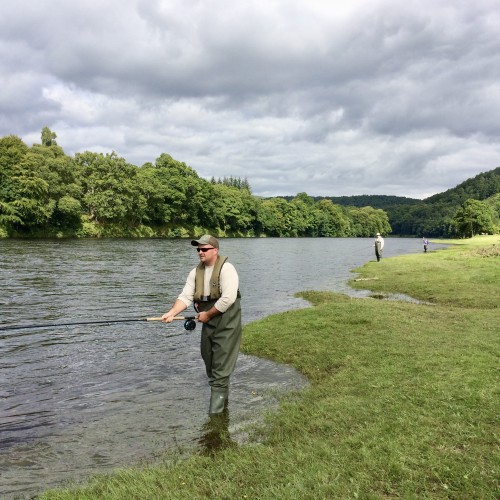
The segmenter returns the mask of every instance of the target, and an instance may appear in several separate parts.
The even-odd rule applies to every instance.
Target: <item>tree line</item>
[[[449,237],[466,237],[480,233],[494,234],[499,232],[500,224],[500,166],[490,171],[479,174],[446,191],[432,196],[424,200],[403,197],[382,195],[364,195],[333,197],[315,197],[314,200],[329,199],[334,203],[344,206],[369,206],[382,209],[387,212],[393,235],[406,236]],[[287,197],[290,201],[293,197]]]
[[[432,237],[467,237],[482,233],[494,234],[499,232],[500,224],[500,166],[490,171],[479,174],[473,178],[468,179],[457,186],[446,191],[432,196],[424,200],[419,200],[411,204],[389,206],[386,208],[394,234],[420,234]]]
[[[0,237],[185,237],[203,232],[211,232],[220,236],[329,237],[369,237],[378,232],[387,235],[441,237],[466,237],[480,233],[497,233],[500,226],[500,168],[481,174],[447,191],[423,200],[381,195],[363,195],[347,197],[312,197],[303,192],[294,196],[265,198],[253,196],[248,180],[234,177],[203,180],[192,168],[163,152],[155,161],[136,167],[114,153],[105,154],[86,151],[69,157],[57,143],[55,133],[45,126],[41,133],[41,143],[28,146],[18,137],[13,135],[0,138]]]
[[[0,237],[186,237],[207,232],[222,236],[319,237],[369,237],[378,232],[388,235],[392,230],[385,210],[368,206],[358,207],[338,205],[327,199],[316,200],[302,192],[289,200],[282,197],[263,198],[253,195],[248,180],[239,178],[203,179],[192,168],[163,152],[156,160],[137,167],[115,153],[105,154],[86,151],[69,157],[57,143],[55,133],[45,126],[41,134],[41,143],[28,146],[16,135],[0,138]]]

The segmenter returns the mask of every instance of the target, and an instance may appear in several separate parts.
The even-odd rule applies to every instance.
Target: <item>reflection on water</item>
[[[201,427],[201,435],[197,442],[200,446],[200,454],[210,456],[222,449],[237,445],[236,443],[232,438],[229,430],[230,418],[227,404],[225,410],[220,414],[210,416],[205,424]]]
[[[82,325],[0,332],[0,490],[6,499],[18,494],[31,495],[66,480],[84,478],[93,473],[147,461],[163,451],[210,443],[205,449],[213,449],[227,438],[236,439],[245,423],[254,420],[264,409],[276,403],[278,392],[304,386],[305,381],[291,368],[242,354],[232,379],[230,404],[231,420],[227,414],[227,430],[206,419],[210,393],[199,351],[199,327],[191,332],[184,332],[182,322],[175,324],[134,322],[123,324]],[[183,286],[187,273],[197,262],[197,254],[187,241],[141,240],[6,241],[0,240],[0,325],[67,322],[157,316],[166,311]],[[354,293],[345,284],[352,269],[373,258],[372,239],[229,239],[221,241],[221,253],[230,256],[240,275],[244,324],[282,310],[308,306],[303,300],[294,297],[295,292],[306,289],[331,290]],[[420,242],[416,240],[386,240],[386,255],[420,251]]]

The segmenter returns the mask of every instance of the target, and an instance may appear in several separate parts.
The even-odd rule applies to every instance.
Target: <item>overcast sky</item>
[[[231,176],[247,178],[256,196],[294,195],[302,191],[312,196],[379,194],[424,198],[453,187],[471,177],[500,166],[500,1],[494,0],[42,0],[2,0],[0,18],[0,136],[17,135],[29,145],[41,142],[40,131],[45,125],[57,134],[57,142],[69,156],[84,150],[107,153],[114,152],[136,166],[153,161],[163,152],[188,165],[204,178]]]

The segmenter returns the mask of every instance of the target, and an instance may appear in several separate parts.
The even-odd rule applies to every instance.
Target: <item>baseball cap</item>
[[[192,246],[205,245],[210,245],[215,248],[219,249],[219,243],[217,239],[210,235],[206,234],[202,236],[197,240],[192,240],[191,243]]]

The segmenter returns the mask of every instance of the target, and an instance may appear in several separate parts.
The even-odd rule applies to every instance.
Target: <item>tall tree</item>
[[[213,216],[213,208],[211,208],[210,193],[208,182],[200,178],[194,170],[183,163],[175,160],[170,155],[163,153],[157,159],[154,166],[149,166],[145,173],[154,180],[155,189],[149,190],[149,198],[148,209],[153,220],[160,224],[166,224],[173,226],[185,227],[196,224]]]
[[[492,211],[489,205],[484,202],[472,199],[468,199],[457,212],[454,218],[454,222],[456,226],[458,235],[465,237],[472,237],[477,234],[484,233],[493,234],[494,230],[492,218]]]
[[[326,237],[344,237],[349,235],[351,231],[349,218],[347,218],[338,205],[334,205],[331,200],[323,199],[316,204],[315,213],[316,214],[314,223],[316,230],[316,235]]]
[[[43,146],[50,146],[57,145],[56,141],[55,140],[57,136],[54,132],[53,132],[46,126],[42,128],[41,137],[41,142]]]
[[[234,186],[230,184],[217,184],[212,186],[214,197],[214,202],[216,209],[216,219],[219,227],[226,233],[247,233],[254,225],[256,209],[252,197],[249,192]]]
[[[18,209],[14,203],[19,195],[18,183],[15,178],[19,170],[19,165],[26,154],[29,150],[28,146],[17,136],[12,135],[0,138],[0,226],[4,228],[5,233],[8,234],[8,230],[14,225],[19,225],[23,223]]]
[[[352,230],[351,235],[359,237],[367,237],[374,236],[378,231],[382,234],[391,234],[391,228],[387,214],[384,210],[372,208],[368,206],[363,208],[350,207],[348,210],[349,215],[352,222]]]
[[[137,198],[140,193],[136,186],[137,168],[129,164],[115,153],[107,154],[87,152],[75,154],[75,162],[81,170],[83,195],[83,202],[90,218],[96,222],[114,222],[137,221],[142,215],[139,210],[140,205]]]

